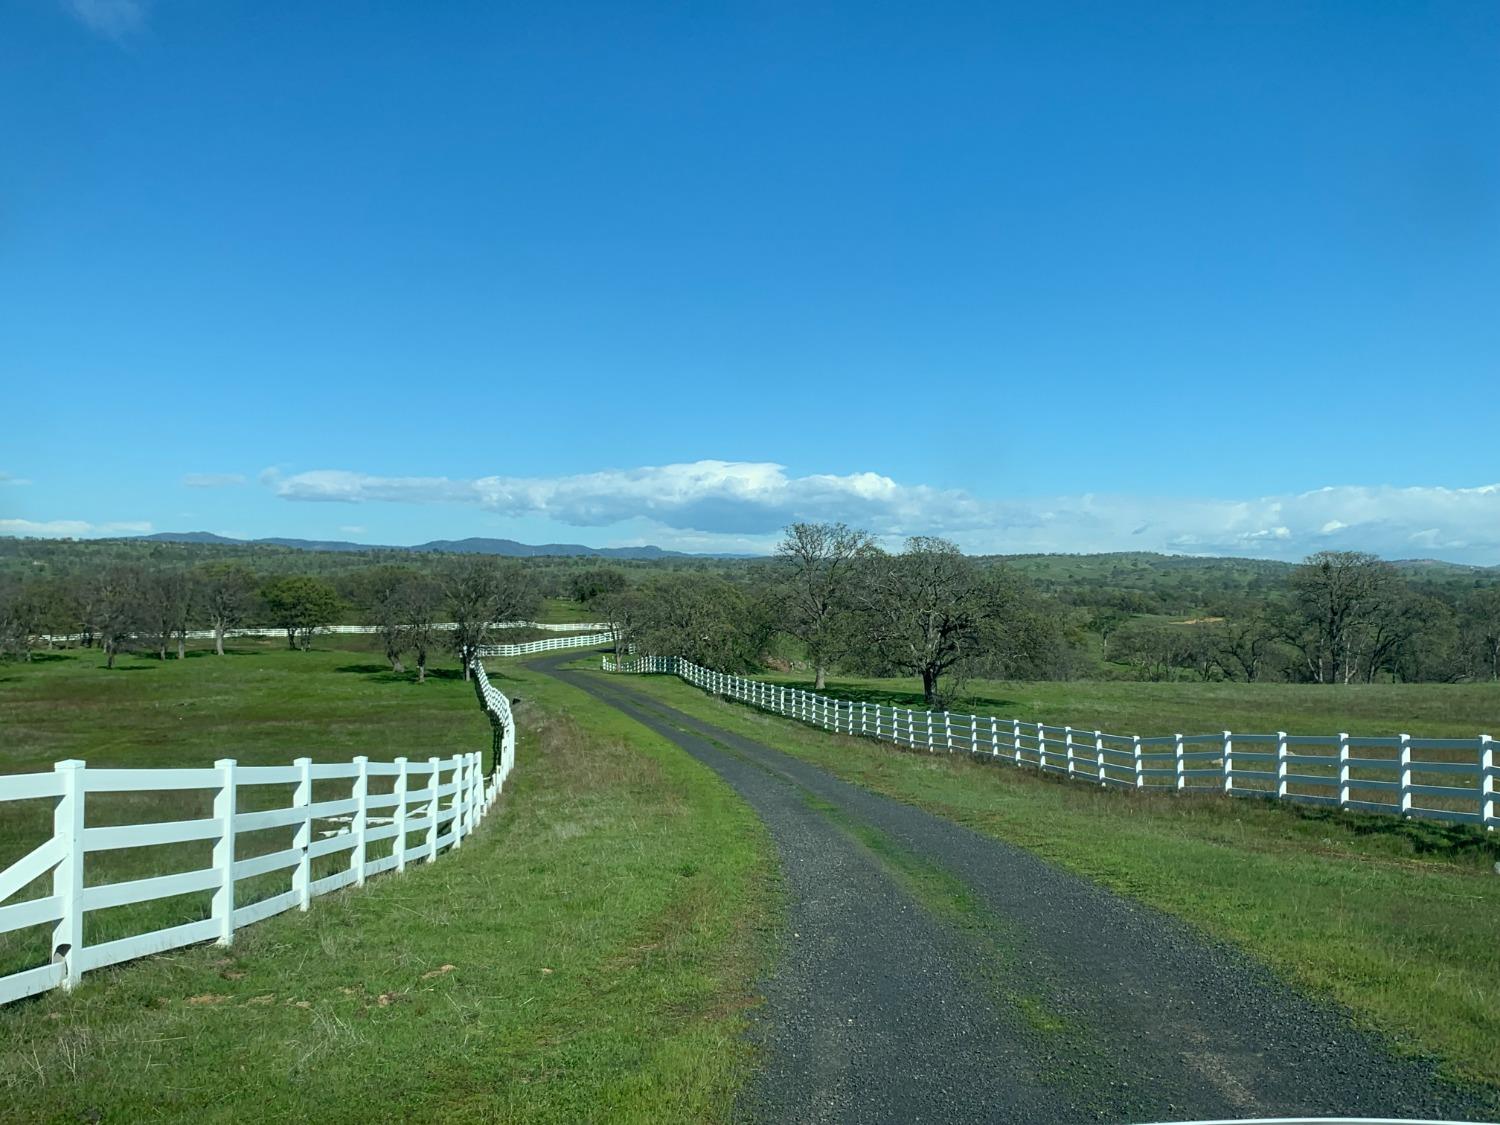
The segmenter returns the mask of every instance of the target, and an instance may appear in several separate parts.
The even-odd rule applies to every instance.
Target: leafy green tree
[[[341,611],[341,603],[333,587],[324,580],[307,576],[289,576],[275,580],[262,589],[261,594],[274,623],[286,631],[289,648],[306,651],[310,648],[312,634],[319,628],[333,623]]]
[[[600,597],[620,592],[627,586],[627,580],[623,572],[613,567],[591,566],[578,571],[569,578],[567,588],[568,597],[579,603],[590,603]]]
[[[639,598],[631,608],[630,634],[641,651],[655,655],[676,655],[719,671],[745,671],[754,668],[772,632],[770,605],[752,589],[709,574],[683,574],[658,578],[637,588]]]

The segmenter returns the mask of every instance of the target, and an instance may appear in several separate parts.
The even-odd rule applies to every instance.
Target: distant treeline
[[[322,625],[353,622],[377,625],[394,668],[410,653],[420,669],[438,642],[462,653],[482,642],[487,621],[532,618],[543,597],[568,599],[613,622],[638,651],[681,655],[724,671],[806,665],[819,681],[829,672],[913,676],[935,704],[953,695],[967,678],[1246,680],[1325,683],[1500,679],[1500,570],[1435,563],[1390,563],[1359,552],[1322,552],[1300,563],[1145,555],[969,557],[942,539],[914,538],[899,552],[882,551],[869,534],[837,523],[790,526],[774,558],[754,560],[683,558],[643,561],[551,556],[516,560],[410,551],[320,552],[271,546],[112,541],[0,540],[0,646],[22,657],[46,634],[78,634],[112,654],[129,645],[167,656],[192,629],[228,630],[245,623],[278,625],[300,646]],[[460,621],[460,630],[437,637],[430,627],[437,621]]]

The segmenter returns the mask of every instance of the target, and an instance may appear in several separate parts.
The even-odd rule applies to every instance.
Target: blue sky
[[[217,0],[0,0],[0,374],[8,418],[0,443],[0,533],[91,535],[175,529],[400,543],[473,535],[704,549],[760,550],[790,518],[844,518],[890,537],[933,532],[982,551],[1147,549],[1294,558],[1325,546],[1500,564],[1500,6],[1481,3],[1026,4],[254,4]]]

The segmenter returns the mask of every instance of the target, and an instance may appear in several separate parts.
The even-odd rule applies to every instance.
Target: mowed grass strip
[[[1310,994],[1342,1003],[1364,1024],[1385,1033],[1397,1049],[1436,1056],[1451,1077],[1500,1089],[1500,878],[1494,874],[1500,842],[1478,829],[1308,809],[1255,800],[1118,791],[956,754],[901,751],[888,744],[835,735],[713,697],[668,676],[631,676],[631,685],[685,712],[815,763],[840,777],[1029,849],[1071,870],[1189,921],[1211,935],[1237,945]],[[1077,685],[1084,697],[1098,685]]]
[[[742,1023],[776,914],[769,843],[756,819],[717,778],[666,743],[568,686],[492,660],[492,678],[518,701],[519,763],[500,805],[456,853],[318,900],[307,914],[285,914],[239,931],[233,948],[197,947],[88,975],[81,989],[0,1008],[0,1103],[12,1120],[316,1118],[322,1120],[704,1121],[724,1118],[751,1061]],[[157,668],[190,679],[201,666],[206,696],[233,698],[241,747],[261,747],[267,760],[341,758],[351,746],[380,757],[488,745],[488,727],[467,684],[446,676],[418,686],[381,670],[338,671],[361,661],[349,652],[265,653],[252,658],[190,661]],[[117,677],[139,685],[127,691],[106,680],[118,729],[110,764],[198,762],[235,753],[224,741],[204,747],[202,720],[174,728],[167,680],[150,689],[150,668]],[[57,717],[58,732],[25,701],[32,678],[24,668],[0,690],[47,744],[83,756],[98,715]],[[360,697],[372,708],[361,724],[348,713]],[[167,718],[156,737],[141,739],[158,712]],[[379,727],[411,718],[404,738]],[[256,711],[281,734],[254,732]],[[69,674],[44,665],[43,681]],[[72,668],[88,680],[87,655]],[[372,703],[395,696],[407,706]]]

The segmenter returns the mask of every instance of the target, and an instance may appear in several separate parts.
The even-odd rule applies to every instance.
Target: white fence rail
[[[481,646],[477,651],[479,656],[486,657],[519,656],[554,650],[596,646],[613,642],[614,638],[613,632],[602,632],[593,634],[575,636],[570,635],[544,639],[530,642]]]
[[[489,626],[494,629],[515,629],[524,628],[550,632],[567,633],[608,630],[613,629],[609,622],[567,623],[546,623],[523,621],[494,622]],[[226,630],[225,637],[280,637],[285,635],[287,629],[277,626],[246,626]],[[373,625],[329,625],[316,628],[314,634],[375,634],[381,627]],[[83,639],[83,633],[41,635],[36,640],[47,644],[76,643]],[[217,635],[213,629],[188,630],[186,639],[212,639]],[[444,622],[433,625],[435,629],[449,631],[456,629],[456,623]]]
[[[225,758],[206,768],[97,768],[80,761],[59,761],[51,772],[0,776],[0,809],[12,802],[54,800],[51,835],[0,873],[0,951],[11,952],[4,934],[51,925],[51,962],[0,975],[0,1004],[58,987],[73,988],[87,971],[207,940],[230,945],[237,929],[296,907],[306,911],[312,898],[459,848],[493,804],[514,764],[515,738],[509,700],[490,684],[482,664],[474,661],[476,691],[495,731],[492,773],[484,777],[481,753],[375,763],[362,756],[349,762],[319,763],[301,757],[289,765],[246,765]],[[89,857],[100,853],[204,841],[212,847],[211,863],[202,869],[101,883],[85,880]],[[92,826],[103,794],[155,795],[196,790],[212,794],[212,813],[205,818]],[[196,893],[212,892],[209,910],[188,908],[164,926],[103,941],[86,941],[86,916],[92,912]],[[276,873],[290,886],[259,898],[241,897],[241,882]],[[258,786],[290,790],[290,804],[279,806],[252,799]],[[50,893],[8,902],[49,875]],[[291,838],[266,839],[273,829]],[[372,845],[387,854],[370,859]]]
[[[833,698],[781,685],[715,672],[677,657],[644,657],[622,660],[604,656],[604,671],[672,674],[707,691],[836,732],[878,739],[929,751],[966,752],[1110,787],[1216,792],[1479,825],[1493,830],[1500,826],[1496,797],[1500,773],[1493,738],[1439,739],[1392,736],[1249,734],[1226,731],[1208,734],[1143,737],[979,715],[928,711]]]

